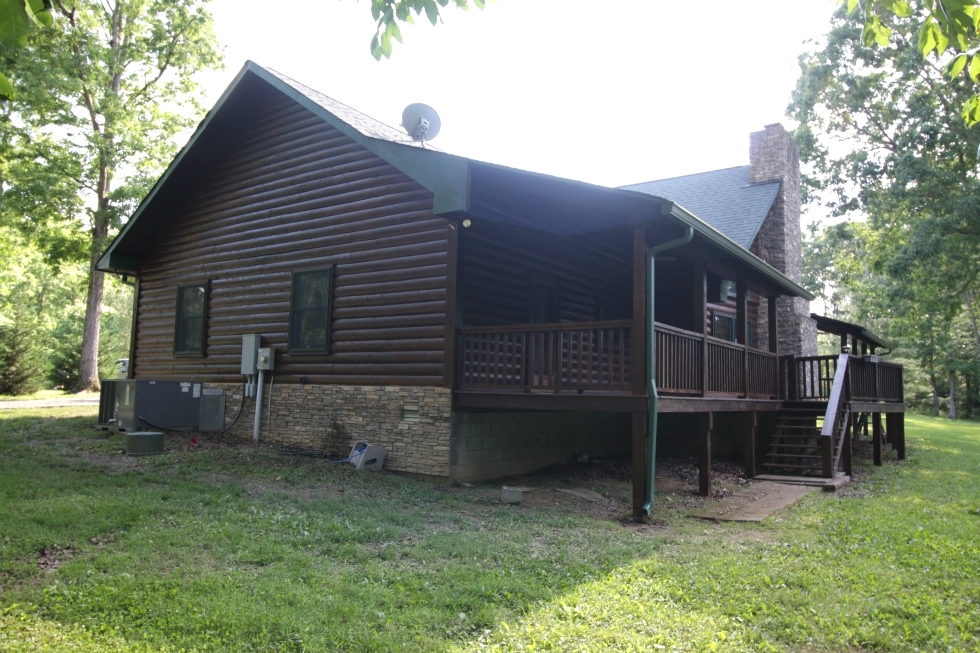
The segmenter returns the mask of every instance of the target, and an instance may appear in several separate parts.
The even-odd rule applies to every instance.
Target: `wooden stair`
[[[791,404],[787,404],[778,416],[775,428],[764,461],[761,466],[766,474],[792,476],[821,476],[823,471],[820,444],[820,430],[827,407],[826,402],[799,402]]]

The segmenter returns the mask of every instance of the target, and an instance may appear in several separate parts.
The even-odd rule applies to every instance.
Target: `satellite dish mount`
[[[412,103],[405,108],[402,115],[402,125],[414,141],[420,142],[423,146],[427,140],[432,140],[438,135],[441,125],[440,119],[436,111],[427,105],[420,103]]]

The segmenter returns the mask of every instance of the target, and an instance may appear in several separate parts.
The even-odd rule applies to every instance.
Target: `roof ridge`
[[[670,177],[649,180],[618,186],[618,188],[624,188],[657,182],[662,182],[700,176],[715,173],[719,173],[744,168],[746,169],[750,167],[747,163],[746,165],[732,166],[724,168],[692,173]]]

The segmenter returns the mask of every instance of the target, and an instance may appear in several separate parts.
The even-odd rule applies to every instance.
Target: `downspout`
[[[657,416],[659,399],[656,379],[655,299],[654,295],[655,279],[655,257],[664,251],[687,244],[692,240],[694,231],[692,226],[686,225],[686,233],[678,238],[647,249],[647,366],[649,377],[647,459],[646,470],[646,500],[642,509],[648,518],[653,507],[656,457]]]

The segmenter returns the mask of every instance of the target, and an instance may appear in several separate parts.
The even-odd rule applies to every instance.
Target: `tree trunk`
[[[956,397],[956,373],[952,370],[948,372],[949,386],[949,419],[957,420]]]
[[[85,318],[78,380],[72,391],[79,392],[92,390],[96,391],[100,389],[100,385],[98,365],[101,311],[104,287],[104,273],[97,271],[92,267],[90,273],[87,297]],[[92,257],[92,266],[100,255],[96,251]]]
[[[936,415],[940,415],[940,408],[938,390],[936,378],[934,373],[929,373],[929,378],[932,395],[933,410]]]
[[[973,409],[974,405],[971,380],[971,377],[969,373],[965,373],[964,376],[965,390],[963,402],[963,407],[964,417],[969,419],[973,417]]]
[[[81,351],[78,380],[72,391],[77,392],[100,390],[99,372],[98,368],[101,313],[104,288],[104,273],[95,270],[95,265],[106,243],[108,232],[108,221],[105,217],[108,205],[107,193],[100,195],[99,208],[93,215],[92,248],[84,327]],[[100,180],[100,192],[107,188],[109,175],[104,165]]]

